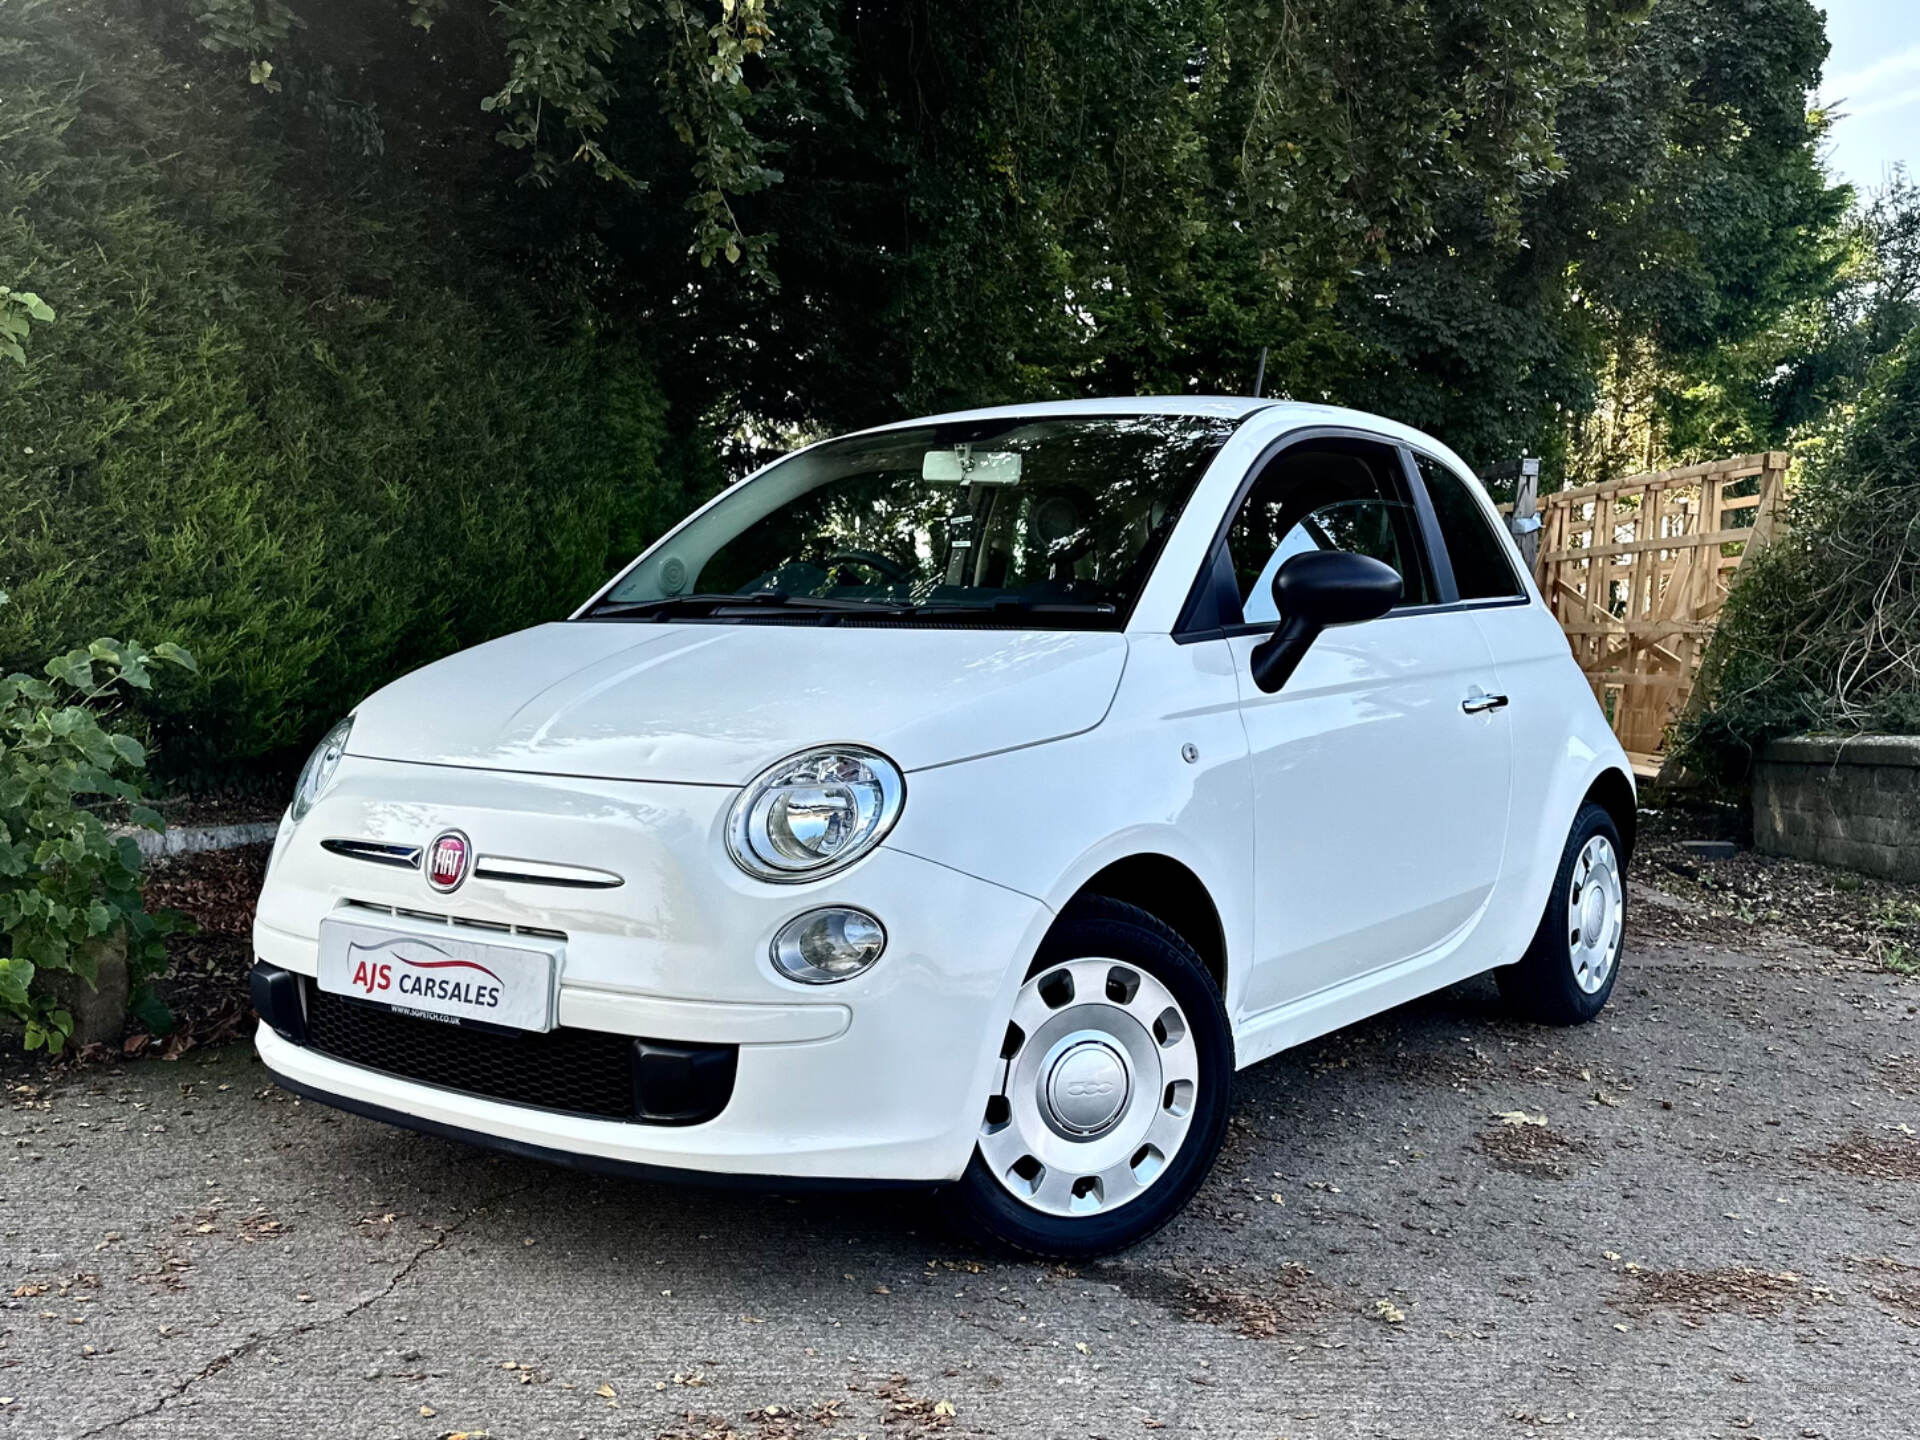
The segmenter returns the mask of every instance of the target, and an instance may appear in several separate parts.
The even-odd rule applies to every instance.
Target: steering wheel
[[[895,583],[906,583],[911,577],[909,570],[888,557],[877,552],[866,550],[849,550],[832,553],[819,563],[830,572],[840,564],[854,565],[873,571],[886,580]]]

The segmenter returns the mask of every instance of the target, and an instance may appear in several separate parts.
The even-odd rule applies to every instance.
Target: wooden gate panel
[[[1565,490],[1539,497],[1542,520],[1535,580],[1638,772],[1657,773],[1668,729],[1686,704],[1735,569],[1773,534],[1790,456],[1776,451],[1692,465]]]

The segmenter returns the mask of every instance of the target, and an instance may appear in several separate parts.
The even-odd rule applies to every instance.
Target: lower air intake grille
[[[605,1032],[565,1027],[544,1033],[501,1033],[419,1019],[322,991],[305,979],[307,1044],[332,1058],[401,1078],[524,1106],[602,1118],[668,1124],[696,1124],[717,1115],[731,1096],[737,1047],[668,1045]]]

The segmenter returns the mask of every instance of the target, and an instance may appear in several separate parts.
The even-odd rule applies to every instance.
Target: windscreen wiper
[[[996,597],[991,601],[923,602],[912,607],[910,613],[919,618],[985,618],[1074,615],[1085,616],[1111,616],[1118,612],[1113,602],[1099,601],[1041,600],[1014,595]]]
[[[649,600],[629,602],[602,600],[589,609],[585,618],[628,618],[680,610],[708,610],[723,605],[779,604],[787,598],[775,592],[764,592],[756,595],[742,595],[718,593],[698,593],[661,597]]]
[[[678,613],[708,616],[728,610],[777,610],[784,613],[924,619],[1009,619],[1068,616],[1098,618],[1114,616],[1118,609],[1112,602],[1047,600],[1011,595],[980,601],[900,603],[865,601],[844,598],[795,596],[773,590],[742,593],[697,593],[630,602],[601,601],[581,618],[602,620],[647,619]]]
[[[913,612],[909,606],[826,597],[795,596],[775,591],[757,591],[745,593],[698,593],[631,602],[602,601],[591,608],[583,618],[596,619],[634,619],[675,612],[710,614],[727,609],[775,609],[815,613],[905,615]]]

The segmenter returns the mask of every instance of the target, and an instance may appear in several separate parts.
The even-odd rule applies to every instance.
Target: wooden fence
[[[1638,773],[1657,774],[1668,729],[1685,706],[1734,570],[1773,534],[1790,456],[1772,451],[1613,480],[1541,496],[1536,580]]]

